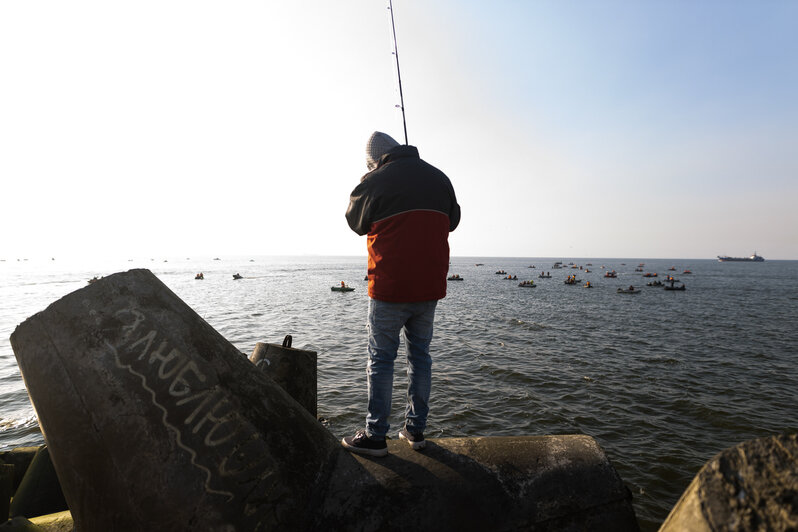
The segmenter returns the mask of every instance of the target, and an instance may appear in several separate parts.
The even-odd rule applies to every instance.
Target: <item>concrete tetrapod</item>
[[[110,276],[64,297],[19,326],[10,339],[77,529],[83,531],[136,530],[228,530],[302,529],[309,503],[321,495],[334,454],[340,452],[337,440],[283,390],[250,363],[243,355],[147,270],[136,270]]]
[[[391,455],[381,460],[350,455],[305,409],[248,360],[147,270],[135,270],[107,277],[65,297],[17,327],[11,341],[77,529],[83,532],[118,530],[400,530],[404,529],[489,530],[637,530],[629,493],[595,441],[585,436],[453,439],[431,440],[425,453],[416,453],[397,441],[390,442]]]
[[[258,342],[249,358],[249,360],[276,382],[309,412],[312,416],[317,417],[317,353],[313,351],[295,349],[290,347],[291,336],[287,336],[282,346],[273,344]]]
[[[740,532],[751,532],[763,530],[788,532],[798,530],[798,434],[783,434],[743,442],[716,455],[702,467],[660,528],[660,532],[677,532],[685,530],[704,532],[732,530]]]

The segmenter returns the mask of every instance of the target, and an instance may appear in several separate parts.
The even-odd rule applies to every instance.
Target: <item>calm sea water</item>
[[[725,263],[709,260],[452,258],[450,271],[464,277],[464,282],[449,282],[449,296],[438,304],[433,345],[434,379],[428,437],[531,435],[584,433],[599,441],[633,494],[642,530],[656,530],[700,467],[721,449],[751,438],[798,431],[798,262]],[[257,341],[280,343],[284,335],[293,334],[294,346],[319,352],[319,413],[336,436],[347,435],[363,425],[365,400],[366,289],[365,258],[300,257],[237,259],[159,259],[96,263],[88,266],[62,260],[0,261],[0,449],[43,443],[8,339],[15,326],[65,294],[84,287],[89,278],[140,267],[148,268],[240,350],[249,354]],[[680,293],[645,286],[648,280],[634,270],[643,261],[645,273],[675,274],[688,288]],[[394,430],[400,425],[406,379],[400,370],[395,381]],[[523,288],[493,272],[500,270],[537,282],[537,288]],[[571,273],[596,285],[591,289],[563,284]],[[350,293],[332,293],[329,287],[343,280],[357,289]],[[643,290],[637,295],[618,294],[615,289],[633,285]],[[618,279],[603,278],[604,271],[617,270]],[[569,262],[592,269],[590,273],[568,267]],[[551,269],[555,260],[566,262],[564,269]],[[541,271],[551,271],[551,279],[538,279]],[[193,279],[202,270],[205,281]],[[234,282],[233,273],[245,278]]]

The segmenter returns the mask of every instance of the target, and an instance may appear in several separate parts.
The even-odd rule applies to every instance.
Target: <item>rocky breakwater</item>
[[[391,441],[389,457],[379,460],[349,455],[322,425],[264,372],[254,369],[253,364],[146,269],[111,275],[59,300],[18,327],[11,342],[77,530],[84,532],[115,530],[364,530],[436,529],[637,530],[630,494],[598,445],[588,436],[552,436],[432,440],[423,454]]]

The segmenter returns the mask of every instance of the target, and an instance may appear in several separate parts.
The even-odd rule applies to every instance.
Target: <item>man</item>
[[[408,381],[405,425],[398,435],[416,449],[423,449],[431,384],[431,361],[429,350],[437,301],[445,296],[449,257],[448,235],[460,222],[460,211],[451,182],[444,173],[420,159],[417,147],[399,144],[387,134],[375,131],[370,137],[366,149],[368,172],[351,194],[346,217],[351,229],[359,235],[367,235],[369,308],[368,315],[368,405],[365,429],[342,439],[342,445],[350,451],[373,456],[387,455],[386,435],[389,429],[394,367],[400,332],[404,335],[408,367]]]

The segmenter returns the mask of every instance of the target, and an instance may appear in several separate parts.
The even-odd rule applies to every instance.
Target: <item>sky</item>
[[[409,143],[451,178],[462,209],[462,224],[449,236],[452,256],[701,258],[758,253],[768,259],[798,259],[798,3],[790,0],[553,1],[395,0],[393,4]],[[388,3],[381,0],[206,1],[140,0],[134,1],[0,2],[0,259],[41,256],[200,257],[227,255],[365,255],[365,238],[351,232],[344,217],[349,194],[365,171],[365,142],[373,130],[383,131],[404,143]]]

